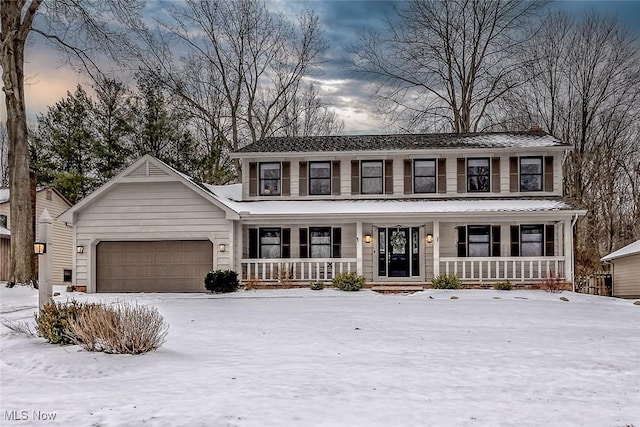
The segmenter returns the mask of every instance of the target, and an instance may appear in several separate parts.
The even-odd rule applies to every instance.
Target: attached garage
[[[104,241],[99,243],[96,248],[96,278],[97,292],[204,292],[204,278],[207,272],[211,270],[213,265],[213,247],[211,241]]]

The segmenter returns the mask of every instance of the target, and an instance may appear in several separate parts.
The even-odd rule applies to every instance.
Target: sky
[[[313,9],[319,16],[324,28],[325,36],[329,43],[320,74],[312,78],[319,90],[322,101],[335,111],[345,124],[344,134],[371,133],[384,133],[390,130],[385,125],[384,117],[376,112],[375,106],[369,96],[370,88],[367,81],[348,70],[348,54],[345,48],[355,42],[357,33],[364,30],[378,31],[384,29],[384,18],[393,16],[394,6],[402,3],[392,1],[312,0],[266,0],[270,10],[280,11],[293,18],[304,8]],[[38,35],[32,34],[27,48],[25,70],[25,91],[28,117],[32,122],[37,114],[45,112],[47,108],[66,96],[67,91],[73,91],[78,83],[89,89],[92,84],[88,76],[75,71],[59,59],[59,53],[46,44]],[[640,36],[640,0],[625,1],[564,1],[553,3],[550,7],[562,9],[576,16],[591,10],[617,15],[629,30]],[[6,113],[2,104],[0,119],[6,121]]]

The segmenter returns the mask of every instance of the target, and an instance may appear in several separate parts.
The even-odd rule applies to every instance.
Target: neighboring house
[[[562,158],[572,147],[540,131],[497,133],[266,138],[233,154],[242,164],[242,184],[219,186],[200,184],[149,155],[142,158],[61,216],[61,220],[73,225],[77,245],[86,249],[75,257],[76,285],[87,286],[88,291],[202,291],[204,274],[211,269],[234,269],[244,281],[306,284],[317,279],[330,280],[336,273],[351,271],[363,275],[370,284],[427,284],[433,276],[456,273],[468,286],[507,280],[521,284],[538,284],[543,277],[554,276],[573,283],[573,227],[578,215],[586,213],[563,199]]]
[[[612,292],[612,296],[626,298],[640,298],[640,239],[602,258],[601,260],[612,264],[613,285]]]
[[[38,220],[46,208],[53,219],[53,244],[49,246],[53,252],[52,275],[53,284],[68,284],[72,283],[73,249],[73,239],[72,228],[55,220],[57,216],[71,207],[72,203],[53,187],[43,187],[36,190],[36,230],[35,241],[39,240]],[[10,218],[10,194],[8,189],[0,189],[0,225],[9,230],[11,229]],[[4,252],[0,251],[0,261],[3,267],[0,267],[0,280],[5,281],[9,279],[8,267],[9,263],[9,251]],[[6,275],[2,274],[5,270],[6,265]]]

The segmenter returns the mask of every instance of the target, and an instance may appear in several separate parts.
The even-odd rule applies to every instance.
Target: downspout
[[[573,252],[571,257],[572,261],[573,280],[572,281],[572,290],[575,294],[576,290],[576,271],[575,254],[576,240],[575,227],[578,220],[578,215],[576,212],[573,219],[571,224],[572,236],[572,250]]]

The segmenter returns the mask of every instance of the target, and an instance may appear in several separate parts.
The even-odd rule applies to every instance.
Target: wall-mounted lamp
[[[84,246],[80,245],[79,244],[76,248],[76,252],[79,254],[83,254],[84,252]]]
[[[47,254],[46,253],[46,243],[42,242],[34,242],[33,245],[34,250],[34,254],[39,255]]]
[[[365,234],[364,238],[364,242],[367,244],[370,244],[372,241],[372,236],[369,234]]]
[[[426,239],[427,243],[432,243],[433,241],[433,235],[429,233],[428,235],[427,233]]]
[[[218,247],[218,251],[221,252],[225,252],[226,250],[226,245],[224,244],[220,244]]]

